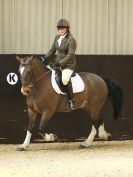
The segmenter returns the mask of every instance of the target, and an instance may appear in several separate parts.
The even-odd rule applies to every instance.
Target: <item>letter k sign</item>
[[[11,85],[15,85],[18,81],[18,76],[14,73],[9,73],[7,76],[7,82]]]

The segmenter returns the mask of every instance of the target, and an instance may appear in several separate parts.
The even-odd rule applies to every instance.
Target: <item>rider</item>
[[[57,23],[58,35],[56,35],[53,43],[51,48],[44,58],[46,63],[49,64],[50,63],[50,68],[51,67],[60,69],[62,73],[62,82],[66,89],[69,106],[72,109],[76,108],[75,107],[75,100],[72,87],[71,78],[72,75],[75,69],[76,62],[75,59],[76,41],[75,40],[70,32],[70,25],[68,21],[68,20],[61,18]],[[50,62],[49,57],[53,56],[56,52],[56,58],[51,63]]]

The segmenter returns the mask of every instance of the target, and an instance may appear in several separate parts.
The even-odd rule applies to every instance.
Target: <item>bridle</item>
[[[33,87],[35,83],[42,79],[42,78],[45,77],[48,73],[50,73],[51,71],[50,69],[48,71],[35,79],[34,79],[33,66],[31,62],[30,64],[25,64],[25,65],[30,65],[31,66],[31,81],[28,82],[28,83],[25,84],[22,84],[22,86],[29,88]],[[24,64],[23,65],[24,65]]]

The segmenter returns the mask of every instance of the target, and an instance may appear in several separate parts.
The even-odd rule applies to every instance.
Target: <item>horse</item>
[[[27,132],[24,142],[19,146],[17,150],[24,151],[28,149],[35,124],[36,119],[38,114],[42,114],[38,129],[41,132],[53,115],[54,113],[59,112],[70,112],[74,110],[68,109],[67,103],[67,99],[66,95],[56,93],[52,86],[51,81],[51,69],[47,68],[40,60],[40,59],[34,56],[30,56],[22,58],[23,57],[16,56],[16,58],[19,62],[19,68],[21,84],[22,84],[21,91],[26,97],[27,106],[29,121],[28,125]],[[84,83],[85,87],[83,91],[78,93],[74,93],[75,99],[75,109],[81,109],[85,111],[89,114],[91,118],[89,118],[91,122],[92,126],[91,131],[87,138],[82,142],[81,141],[80,147],[85,148],[89,147],[92,143],[96,134],[97,134],[98,128],[103,125],[103,119],[99,117],[99,115],[107,97],[109,97],[113,107],[114,112],[113,113],[113,117],[116,121],[120,117],[121,113],[122,105],[123,93],[121,88],[118,83],[111,78],[106,77],[102,77],[96,74],[87,72],[81,72],[77,74],[79,74],[82,79]]]

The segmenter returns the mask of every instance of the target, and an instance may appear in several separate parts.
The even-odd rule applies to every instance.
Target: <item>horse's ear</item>
[[[21,60],[21,56],[20,58],[17,54],[16,56],[16,61],[17,59],[20,63]]]
[[[33,59],[34,58],[33,55],[27,59],[27,63],[30,63]]]
[[[30,60],[33,60],[34,55],[33,54],[30,58]]]

